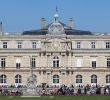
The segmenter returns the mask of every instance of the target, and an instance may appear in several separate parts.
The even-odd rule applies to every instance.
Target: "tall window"
[[[53,57],[53,67],[59,67],[59,57]]]
[[[20,59],[16,59],[16,69],[20,69],[21,65],[21,63]]]
[[[75,48],[81,48],[81,42],[77,42],[76,45],[77,47]]]
[[[77,75],[76,78],[76,83],[82,83],[82,75]]]
[[[107,58],[107,68],[110,68],[110,58]]]
[[[53,83],[59,83],[59,75],[54,75],[53,78]]]
[[[81,67],[82,61],[82,60],[83,59],[79,58],[77,59],[76,60],[76,67]]]
[[[106,83],[110,83],[110,75],[106,75]]]
[[[106,42],[106,48],[110,48],[110,42]]]
[[[32,42],[32,48],[34,48],[35,50],[36,46],[36,42]]]
[[[95,42],[91,42],[91,48],[95,48]]]
[[[5,58],[1,58],[1,68],[4,69],[5,69],[6,65],[6,61]]]
[[[18,48],[22,48],[22,42],[18,42]]]
[[[96,58],[93,58],[92,61],[92,68],[96,68]]]
[[[22,79],[21,75],[16,75],[15,78],[15,83],[22,83]]]
[[[32,58],[31,63],[31,67],[34,68],[36,67],[36,59],[34,58]]]
[[[7,48],[7,42],[3,42],[3,48]]]
[[[6,77],[7,79],[6,75],[1,75],[0,78],[0,83],[6,83]]]
[[[91,78],[91,83],[97,83],[97,76],[96,75],[92,75]]]

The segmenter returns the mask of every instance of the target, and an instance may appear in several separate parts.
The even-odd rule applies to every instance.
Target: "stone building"
[[[30,67],[32,67],[33,72],[33,76],[35,77],[37,81],[37,85],[42,85],[40,84],[45,83],[49,85],[59,85],[64,84],[66,85],[71,84],[76,85],[83,84],[81,85],[91,84],[110,85],[110,34],[108,33],[93,33],[89,31],[85,31],[79,30],[74,29],[74,23],[73,19],[70,19],[70,24],[69,26],[59,21],[59,15],[56,13],[54,16],[53,22],[46,26],[45,24],[45,20],[43,17],[41,20],[41,24],[42,28],[37,30],[27,31],[22,32],[24,33],[3,33],[1,30],[0,39],[0,85],[17,85],[21,84],[22,85],[26,85],[27,83],[27,79],[29,75]]]

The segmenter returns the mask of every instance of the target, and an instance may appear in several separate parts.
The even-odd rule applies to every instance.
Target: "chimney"
[[[41,26],[41,29],[44,29],[46,24],[46,22],[45,18],[41,18],[40,22]]]
[[[71,29],[74,29],[74,23],[73,18],[70,18],[70,25]]]
[[[0,35],[3,35],[2,28],[2,21],[0,21]]]

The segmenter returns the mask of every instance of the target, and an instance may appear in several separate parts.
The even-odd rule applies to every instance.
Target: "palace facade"
[[[37,30],[27,31],[22,32],[24,33],[3,33],[1,30],[0,39],[0,85],[26,85],[27,83],[27,78],[29,77],[30,71],[30,67],[32,67],[33,75],[36,79],[37,81],[37,85],[42,85],[40,84],[45,83],[49,85],[60,85],[64,84],[66,85],[71,84],[76,85],[83,84],[81,85],[91,84],[110,85],[110,34],[108,33],[93,33],[89,31],[78,30],[74,29],[74,22],[71,18],[70,21],[70,25],[67,25],[59,21],[59,17],[57,13],[54,16],[53,22],[46,26],[45,24],[45,20],[43,17],[41,20],[41,24],[42,28]]]

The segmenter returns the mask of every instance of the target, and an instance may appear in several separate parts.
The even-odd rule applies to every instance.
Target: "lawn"
[[[110,100],[110,96],[48,96],[34,97],[26,97],[12,96],[0,96],[0,100]]]

